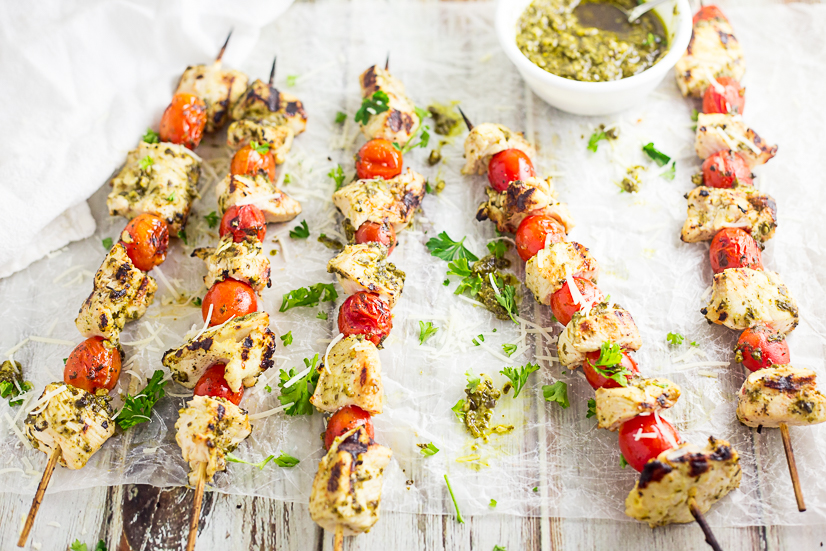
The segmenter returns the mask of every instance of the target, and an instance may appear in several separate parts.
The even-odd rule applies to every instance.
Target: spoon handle
[[[636,7],[628,12],[628,19],[629,23],[633,22],[640,18],[644,14],[658,6],[666,2],[672,1],[674,0],[652,0],[644,3]]]

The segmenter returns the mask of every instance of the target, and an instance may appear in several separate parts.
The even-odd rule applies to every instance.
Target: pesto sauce
[[[632,24],[627,22],[621,12],[613,6],[629,9],[637,6],[636,0],[592,0],[575,3],[570,0],[533,0],[518,19],[516,42],[523,54],[533,63],[545,71],[568,79],[589,82],[613,81],[636,75],[657,63],[668,51],[667,33],[661,19],[651,10]]]
[[[479,293],[474,298],[484,305],[486,309],[493,313],[497,319],[505,321],[510,319],[509,315],[506,309],[499,304],[496,297],[496,291],[491,284],[489,274],[493,274],[495,279],[499,281],[503,281],[507,285],[511,285],[518,289],[520,282],[517,277],[512,274],[503,274],[500,270],[507,269],[510,265],[510,261],[503,258],[497,258],[493,255],[488,255],[474,263],[471,268],[473,272],[481,277],[482,283]],[[517,297],[517,304],[519,301],[519,297]]]
[[[480,383],[474,388],[465,390],[466,396],[463,407],[464,414],[463,421],[469,432],[476,438],[483,438],[487,441],[487,437],[491,432],[502,433],[510,432],[515,427],[508,425],[498,425],[491,427],[490,423],[492,418],[493,412],[498,400],[501,396],[501,392],[495,388],[493,382],[489,376],[482,374],[480,378]]]

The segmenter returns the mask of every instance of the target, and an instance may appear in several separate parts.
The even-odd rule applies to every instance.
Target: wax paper
[[[239,66],[254,78],[267,75],[273,51],[279,54],[278,84],[304,99],[310,121],[278,175],[285,190],[303,203],[304,211],[293,223],[270,226],[265,250],[272,251],[273,283],[260,300],[277,335],[293,332],[293,344],[277,347],[277,367],[266,373],[241,403],[254,415],[278,406],[278,369],[303,366],[303,359],[322,354],[336,333],[337,302],[279,313],[282,294],[299,287],[333,280],[324,267],[334,252],[316,241],[321,233],[341,240],[339,220],[329,199],[335,185],[327,173],[339,162],[351,178],[353,154],[363,141],[352,118],[361,101],[357,75],[390,54],[390,66],[419,106],[457,101],[474,122],[498,122],[525,133],[537,146],[536,172],[553,176],[560,199],[568,203],[577,223],[569,238],[587,246],[601,265],[600,287],[635,317],[645,346],[635,355],[643,375],[668,377],[683,388],[679,403],[665,414],[688,440],[702,445],[710,434],[730,441],[741,455],[743,484],[713,507],[707,518],[712,525],[809,524],[825,521],[826,481],[819,474],[826,451],[823,426],[790,429],[809,511],[797,513],[778,431],[755,432],[735,420],[736,393],[746,375],[740,365],[730,364],[736,333],[706,323],[699,311],[711,280],[707,244],[683,244],[679,238],[690,177],[700,166],[693,151],[692,102],[681,97],[671,76],[640,106],[614,117],[586,118],[564,114],[545,105],[528,90],[495,42],[492,3],[398,5],[355,3],[296,5],[262,33],[258,48]],[[441,193],[428,195],[410,230],[403,232],[391,260],[407,274],[404,294],[394,310],[394,328],[381,353],[385,395],[384,414],[375,417],[376,440],[393,448],[394,458],[386,470],[382,506],[385,510],[437,514],[455,513],[443,476],[447,473],[462,513],[624,519],[624,498],[633,486],[637,473],[621,466],[616,434],[601,430],[585,414],[593,392],[580,373],[555,364],[555,336],[561,328],[522,286],[521,325],[502,321],[454,294],[455,280],[445,287],[446,262],[429,255],[424,243],[443,230],[480,256],[496,236],[492,224],[475,222],[476,205],[484,198],[484,178],[461,176],[463,132],[455,138],[431,137],[431,147],[441,145],[442,163],[428,167],[429,148],[405,155],[405,164],[446,185]],[[817,147],[825,116],[819,106],[826,11],[812,6],[729,11],[748,60],[746,120],[767,141],[781,144],[777,158],[758,170],[757,187],[775,197],[779,207],[779,229],[762,257],[767,268],[779,271],[801,308],[801,324],[789,338],[793,364],[823,372],[825,230],[820,224],[823,196]],[[197,151],[206,159],[201,194],[187,227],[188,246],[176,241],[159,275],[159,294],[143,319],[126,327],[124,345],[128,368],[115,391],[136,390],[160,364],[161,355],[203,324],[199,308],[178,303],[203,294],[203,263],[188,256],[193,247],[217,241],[203,216],[216,209],[214,183],[227,172],[229,153],[219,136],[206,141]],[[117,236],[125,221],[105,216],[105,185],[89,202],[98,222],[97,234],[1,282],[3,351],[32,335],[79,343],[73,315],[91,288],[90,277],[106,254],[100,240]],[[57,468],[49,492],[123,483],[184,485],[187,470],[175,443],[173,425],[189,391],[172,384],[150,422],[113,437],[81,472]],[[252,463],[283,451],[301,460],[293,469],[232,463],[210,489],[306,503],[322,450],[322,415],[289,417],[279,413],[254,421],[254,431],[234,454]],[[516,429],[485,442],[471,438],[450,409],[464,394],[467,372],[489,374],[500,388],[507,380],[499,373],[505,365],[522,366],[530,361],[542,365],[515,400],[512,391],[498,402],[495,419]],[[47,458],[41,453],[24,449],[8,425],[18,412],[0,404],[0,478],[3,490],[31,494]],[[61,377],[62,363],[72,346],[30,341],[13,353],[37,388]],[[678,161],[673,181],[640,150],[648,141]],[[585,149],[590,135],[599,123],[619,128],[619,140],[600,143],[597,154]],[[543,400],[542,386],[559,380],[568,383],[569,409]],[[617,185],[630,165],[645,166],[638,194],[621,193]],[[419,321],[430,321],[440,330],[423,345],[419,343]],[[303,219],[309,224],[310,239],[290,239],[289,230]],[[431,442],[441,451],[425,458],[417,445]],[[666,342],[668,331],[686,336],[679,347]],[[502,343],[519,344],[513,357],[503,357]],[[508,255],[521,279],[522,266],[511,249]],[[344,125],[334,123],[339,110],[349,115]]]

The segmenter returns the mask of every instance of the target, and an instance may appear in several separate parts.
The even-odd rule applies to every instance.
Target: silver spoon
[[[674,0],[650,0],[630,10],[627,10],[618,6],[615,6],[626,15],[629,23],[633,22],[649,11],[662,4]]]

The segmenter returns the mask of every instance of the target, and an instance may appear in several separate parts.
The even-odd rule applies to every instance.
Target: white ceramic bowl
[[[667,2],[654,10],[664,22],[669,36],[670,47],[668,53],[656,64],[638,75],[611,82],[584,82],[567,79],[550,73],[538,67],[522,54],[516,44],[516,28],[518,19],[531,0],[499,0],[496,15],[496,30],[500,44],[523,78],[535,93],[552,106],[571,113],[581,115],[603,115],[621,111],[641,102],[650,92],[654,90],[674,66],[688,46],[692,31],[692,16],[688,0],[676,0],[678,14],[674,15],[674,2]]]

